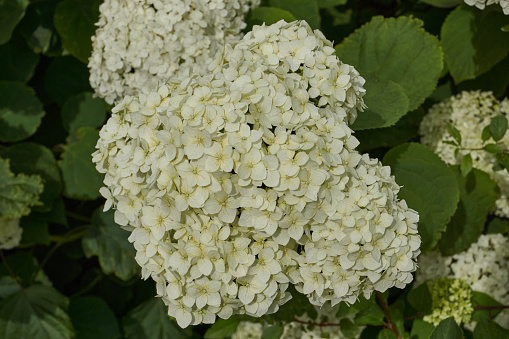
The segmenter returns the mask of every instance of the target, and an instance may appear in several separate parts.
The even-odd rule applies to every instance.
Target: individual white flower
[[[88,64],[90,71],[90,83],[96,94],[111,104],[119,101],[126,95],[134,95],[144,87],[159,84],[191,66],[195,72],[205,73],[212,57],[227,43],[234,43],[242,38],[241,30],[246,26],[244,17],[250,9],[258,7],[261,0],[214,0],[208,1],[188,0],[184,1],[174,0],[132,0],[128,1],[106,0],[99,7],[100,15],[95,34],[92,38],[93,51]],[[153,94],[144,112],[159,106],[158,97]],[[210,120],[209,127],[214,125],[214,114],[207,114],[202,117]],[[195,99],[196,104],[205,97],[207,93]]]
[[[474,167],[487,172],[500,188],[500,197],[496,200],[494,212],[497,216],[509,217],[509,173],[505,170],[495,171],[491,168],[496,164],[496,156],[485,151],[470,151],[470,149],[478,149],[483,147],[482,130],[490,124],[491,118],[500,115],[509,116],[509,99],[505,99],[501,102],[495,98],[491,92],[472,91],[468,92],[464,91],[459,94],[434,105],[423,119],[420,126],[421,142],[433,150],[448,164],[460,164],[464,155],[470,154],[472,158]],[[453,140],[446,130],[448,122],[457,128],[462,137],[461,149],[455,155],[455,147],[445,142]],[[509,133],[506,133],[501,142],[509,146]]]
[[[465,3],[470,6],[474,6],[482,10],[487,6],[498,3],[501,7],[504,13],[504,14],[509,15],[509,1],[507,0],[464,0]]]
[[[20,244],[23,230],[20,226],[20,218],[12,218],[0,217],[0,249],[4,249],[7,250],[12,249],[16,247]]]
[[[509,287],[507,283],[509,280],[509,239],[501,234],[490,234],[486,235],[481,235],[476,243],[472,244],[466,251],[456,254],[451,257],[444,257],[436,252],[429,252],[420,256],[418,262],[419,268],[416,275],[416,283],[419,284],[425,281],[441,278],[449,278],[460,279],[466,283],[475,291],[485,293],[504,305],[509,304]],[[504,310],[495,317],[495,321],[505,328],[509,328],[509,310]]]
[[[312,31],[307,22],[280,22],[270,26],[256,26],[235,45],[226,45],[211,63],[207,76],[186,71],[153,90],[125,100],[114,109],[111,120],[103,128],[93,158],[99,171],[106,174],[104,180],[107,190],[102,190],[118,213],[118,224],[132,232],[129,240],[134,243],[144,277],[151,275],[156,282],[158,295],[162,297],[181,326],[213,322],[216,316],[227,318],[236,313],[259,317],[274,312],[291,297],[286,290],[291,282],[315,304],[353,302],[362,294],[368,296],[375,290],[383,291],[394,286],[402,288],[411,281],[420,242],[417,232],[418,215],[397,198],[398,187],[386,166],[354,150],[358,143],[348,125],[363,110],[364,80],[354,68],[339,61],[332,46],[319,31]]]

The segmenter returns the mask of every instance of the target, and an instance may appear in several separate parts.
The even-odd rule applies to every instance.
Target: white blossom
[[[482,10],[487,6],[498,3],[501,7],[504,13],[504,14],[509,15],[509,1],[507,0],[464,0],[465,3],[470,6],[474,6]]]
[[[396,196],[399,188],[387,167],[354,149],[359,144],[348,124],[363,110],[364,80],[353,67],[339,61],[332,46],[319,31],[312,31],[307,22],[280,22],[270,26],[256,26],[236,45],[226,45],[211,63],[207,76],[186,71],[153,90],[123,100],[113,111],[112,119],[103,128],[93,157],[97,170],[105,175],[106,190],[101,191],[118,213],[119,224],[132,232],[129,238],[139,253],[136,257],[144,272],[156,281],[158,294],[169,307],[169,313],[182,326],[213,322],[216,316],[227,318],[236,313],[259,317],[274,312],[291,297],[287,290],[290,283],[317,305],[355,302],[360,295],[369,296],[375,289],[382,291],[394,286],[402,288],[411,281],[420,242],[417,230],[418,215]],[[213,124],[201,118],[207,115],[214,120]]]
[[[464,91],[459,94],[434,105],[423,119],[420,126],[421,142],[436,152],[446,163],[459,165],[464,155],[470,154],[473,161],[473,166],[489,174],[492,179],[497,182],[500,189],[500,195],[495,204],[494,213],[502,217],[509,217],[509,173],[505,170],[496,171],[492,169],[496,162],[495,155],[482,150],[470,151],[470,149],[481,149],[483,145],[482,136],[482,130],[490,124],[491,118],[500,115],[509,116],[509,99],[505,99],[501,102],[495,98],[491,92],[472,91],[468,92]],[[457,128],[462,137],[461,148],[455,155],[455,146],[446,143],[453,140],[446,130],[448,122]],[[509,132],[499,141],[509,146]]]

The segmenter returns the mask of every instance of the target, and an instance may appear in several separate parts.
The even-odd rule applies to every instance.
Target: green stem
[[[91,218],[86,217],[70,211],[66,211],[66,215],[67,215],[72,218],[76,220],[82,221],[87,223],[91,223]]]
[[[91,289],[98,283],[102,280],[103,275],[102,274],[98,274],[88,285],[81,290],[75,293],[73,296],[78,296],[83,294],[87,292]]]

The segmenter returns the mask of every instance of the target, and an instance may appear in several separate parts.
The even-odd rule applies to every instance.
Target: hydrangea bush
[[[461,337],[477,339],[509,337],[507,288],[507,242],[509,231],[506,179],[508,170],[509,24],[506,1],[418,0],[395,1],[311,0],[183,0],[62,0],[40,1],[2,0],[0,12],[0,338],[75,339],[208,338],[413,338]]]
[[[398,187],[388,169],[379,162],[355,151],[358,142],[348,125],[363,108],[364,80],[353,67],[338,61],[330,42],[318,31],[313,32],[306,22],[279,22],[270,26],[256,26],[235,46],[228,45],[212,61],[209,75],[200,76],[190,72],[136,98],[128,96],[113,109],[113,114],[101,131],[94,159],[100,172],[105,173],[107,205],[116,207],[115,221],[131,231],[129,239],[135,246],[143,277],[153,277],[159,293],[182,328],[190,324],[213,323],[216,315],[224,319],[239,313],[258,317],[273,312],[291,296],[285,292],[289,282],[318,306],[330,301],[334,305],[342,301],[354,303],[361,293],[368,299],[374,290],[383,292],[394,286],[402,288],[411,281],[420,244],[417,228],[418,214],[397,198]]]

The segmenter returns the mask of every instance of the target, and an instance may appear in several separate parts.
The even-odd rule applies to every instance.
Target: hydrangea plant
[[[101,131],[93,161],[97,164],[97,170],[106,175],[101,191],[108,201],[105,208],[115,207],[115,221],[132,232],[129,239],[134,245],[144,278],[152,277],[157,283],[157,291],[181,326],[214,322],[216,317],[227,318],[236,313],[258,316],[274,312],[291,297],[285,290],[290,282],[314,304],[354,302],[361,293],[368,298],[374,290],[384,291],[393,286],[402,288],[411,281],[420,244],[417,228],[418,214],[397,198],[398,187],[386,166],[354,150],[358,143],[348,125],[363,108],[364,80],[354,68],[338,60],[330,42],[318,31],[312,31],[306,22],[280,22],[270,26],[256,26],[237,44],[218,53],[210,66],[210,75],[201,76],[189,71],[152,91],[148,90],[136,97],[128,96],[113,109],[113,114]]]

